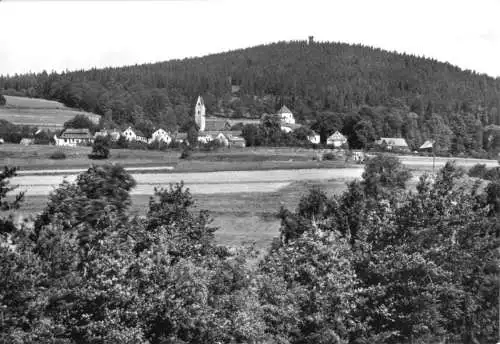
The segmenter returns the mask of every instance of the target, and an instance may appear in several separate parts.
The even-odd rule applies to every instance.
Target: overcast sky
[[[117,66],[197,56],[283,40],[305,40],[310,35],[314,35],[316,40],[357,43],[430,57],[493,76],[500,76],[500,0],[282,0],[210,0],[104,1],[96,0],[78,1],[72,0],[44,1],[2,0],[0,6],[0,74],[62,70],[87,69],[91,67]]]

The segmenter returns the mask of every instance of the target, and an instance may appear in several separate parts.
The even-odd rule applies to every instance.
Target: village
[[[347,137],[337,130],[326,138],[326,142],[322,145],[320,141],[320,135],[312,130],[296,122],[293,112],[284,104],[275,114],[263,113],[260,119],[238,118],[230,118],[207,116],[206,109],[202,96],[198,96],[194,110],[194,121],[196,125],[196,145],[201,146],[214,145],[227,148],[243,148],[248,146],[241,129],[245,125],[252,125],[257,126],[262,124],[264,118],[271,116],[279,121],[281,132],[288,134],[292,133],[297,129],[305,127],[308,131],[307,142],[311,148],[327,148],[337,151],[344,152],[349,149]],[[140,145],[153,145],[167,147],[171,146],[190,145],[187,132],[175,131],[173,132],[163,128],[156,128],[149,137],[140,130],[129,125],[125,130],[113,129],[102,129],[92,134],[88,128],[67,128],[58,136],[54,134],[53,141],[56,146],[72,147],[92,145],[97,137],[108,137],[113,144],[123,140],[129,143],[136,143]],[[391,152],[410,153],[410,148],[404,138],[382,137],[374,143],[379,150]],[[364,152],[360,150],[348,151],[354,161],[362,161],[364,157]],[[419,152],[431,152],[433,148],[433,141],[428,140],[419,148]],[[29,138],[23,138],[20,143],[26,145],[33,144],[33,140]]]

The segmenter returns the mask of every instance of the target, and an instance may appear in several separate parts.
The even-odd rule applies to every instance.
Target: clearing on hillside
[[[77,109],[69,108],[60,102],[42,99],[11,96],[4,95],[6,102],[5,106],[0,107],[0,119],[6,120],[17,125],[29,125],[41,128],[58,130],[63,128],[63,124],[77,115],[85,115],[95,123],[99,122],[100,116],[96,114],[83,111]]]

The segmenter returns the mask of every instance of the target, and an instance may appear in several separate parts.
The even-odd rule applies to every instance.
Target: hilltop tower
[[[206,116],[205,111],[206,111],[203,99],[201,96],[199,96],[196,103],[195,110],[195,122],[198,127],[200,132],[202,132],[205,130],[205,126]]]
[[[310,45],[314,44],[314,36],[309,36],[308,45]]]

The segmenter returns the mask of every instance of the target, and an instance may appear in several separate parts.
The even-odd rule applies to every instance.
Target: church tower
[[[205,107],[203,99],[201,96],[199,96],[196,103],[195,110],[195,122],[198,127],[200,132],[206,131],[205,130]]]

